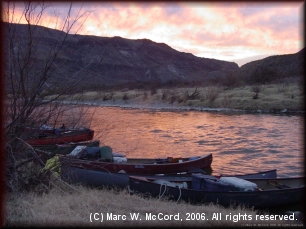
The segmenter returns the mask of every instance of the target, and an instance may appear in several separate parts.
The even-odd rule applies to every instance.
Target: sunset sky
[[[296,53],[304,47],[303,41],[304,5],[303,1],[289,2],[212,2],[148,2],[113,2],[96,1],[92,2],[75,2],[73,5],[72,18],[82,6],[81,13],[91,11],[80,29],[80,24],[85,18],[79,20],[74,28],[79,28],[77,34],[109,37],[118,36],[130,39],[139,39],[146,38],[159,43],[165,43],[178,51],[191,53],[196,56],[236,62],[240,66],[245,63],[268,56],[275,55]],[[46,15],[44,15],[42,24],[54,28],[54,15],[58,14],[59,23],[67,14],[67,4],[53,2]],[[22,6],[17,8],[20,12]]]

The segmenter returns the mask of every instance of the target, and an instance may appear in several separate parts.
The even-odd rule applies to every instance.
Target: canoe
[[[212,161],[212,154],[205,155],[192,157],[168,158],[164,159],[154,158],[128,158],[122,157],[122,161],[115,162],[112,156],[108,159],[99,158],[95,160],[82,159],[78,158],[68,155],[59,155],[60,163],[75,167],[92,170],[109,172],[112,173],[124,173],[142,175],[160,174],[164,174],[186,172],[190,171],[194,169],[200,169],[204,170],[210,168]],[[99,154],[101,152],[97,148]]]
[[[42,145],[67,144],[65,143],[74,142],[79,142],[90,141],[92,140],[94,135],[94,131],[90,129],[86,128],[81,128],[83,129],[78,129],[68,130],[57,133],[30,134],[25,140],[27,143],[33,146]]]
[[[121,188],[126,188],[129,184],[129,177],[133,174],[121,173],[112,173],[104,171],[100,171],[78,168],[79,167],[70,166],[66,164],[61,164],[61,179],[69,183],[75,183],[89,186],[94,187],[113,186]],[[170,174],[146,175],[142,175],[148,178],[152,178],[159,179],[181,181],[181,182],[186,181],[191,181],[192,177],[191,175],[193,172],[198,173],[205,173],[205,171],[201,171],[197,170],[195,171],[193,170],[188,173]],[[224,176],[234,176],[242,178],[277,178],[277,170],[268,170],[270,171],[257,172],[252,174],[236,175],[221,175]]]
[[[276,169],[272,169],[274,170],[261,171],[253,173],[241,174],[235,175],[233,176],[235,177],[246,179],[252,179],[269,178],[277,178],[277,171]],[[220,177],[224,176],[229,177],[234,175],[232,175],[228,174],[221,174]]]
[[[72,128],[60,128],[62,127],[57,128],[53,128],[50,126],[48,126],[44,127],[44,125],[40,127],[25,127],[24,130],[27,134],[41,135],[46,134],[52,134],[56,132],[62,132],[60,133],[71,130],[76,130]]]
[[[63,155],[70,154],[76,147],[81,146],[93,147],[97,147],[101,144],[99,140],[82,142],[72,143],[63,144],[47,145],[42,145],[32,146],[35,151],[38,157],[36,161],[39,164],[43,166],[46,162],[49,159],[59,154],[59,155]],[[33,152],[32,149],[26,149],[24,153],[29,157],[33,156]]]
[[[181,182],[159,179],[154,179],[136,176],[130,176],[129,183],[130,190],[135,193],[140,193],[155,197],[167,197],[177,201],[182,200],[197,204],[206,204],[211,203],[218,204],[225,207],[232,206],[242,205],[246,207],[253,207],[257,209],[279,207],[291,204],[302,203],[303,196],[305,189],[304,177],[286,178],[280,178],[268,179],[264,178],[256,179],[241,179],[234,177],[224,177],[224,179],[212,178],[205,177],[205,175],[194,174],[192,181],[187,181]]]
[[[69,154],[78,146],[97,147],[99,147],[100,143],[100,141],[99,140],[95,140],[93,141],[75,142],[71,142],[63,144],[44,145],[38,145],[32,146],[36,149],[44,151],[52,152],[53,154],[54,157],[55,155],[56,154],[63,154],[61,155]]]

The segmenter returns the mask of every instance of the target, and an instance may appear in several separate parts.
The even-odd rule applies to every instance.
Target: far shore
[[[142,109],[167,110],[186,110],[216,112],[260,113],[283,114],[302,114],[305,112],[304,99],[304,89],[297,82],[288,84],[275,84],[256,86],[244,86],[232,88],[227,88],[219,86],[196,87],[190,88],[154,89],[155,90],[126,89],[114,91],[95,91],[85,92],[81,94],[75,94],[62,100],[66,104],[77,103],[96,106],[116,107]]]

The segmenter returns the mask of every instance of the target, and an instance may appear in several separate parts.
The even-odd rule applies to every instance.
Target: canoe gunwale
[[[30,137],[24,140],[28,143],[33,146],[42,145],[47,145],[64,144],[68,144],[71,142],[75,142],[73,143],[80,142],[89,141],[93,140],[94,132],[94,130],[88,129],[84,130],[78,130],[72,131],[68,133],[53,134],[49,134],[45,136],[32,138]]]
[[[108,171],[114,173],[123,172],[131,174],[164,174],[184,172],[188,172],[192,169],[206,169],[210,168],[212,161],[212,154],[206,154],[208,155],[203,155],[198,158],[199,159],[181,162],[169,163],[160,164],[156,163],[147,164],[141,163],[120,163],[99,161],[93,161],[74,158],[67,155],[67,156],[60,155],[59,158],[62,163],[73,166],[81,168],[102,171]],[[127,162],[130,160],[127,157]]]

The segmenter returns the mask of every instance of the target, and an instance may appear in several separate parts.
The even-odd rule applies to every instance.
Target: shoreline
[[[143,109],[161,111],[194,111],[213,112],[236,113],[259,114],[266,114],[297,115],[305,113],[305,107],[304,103],[305,99],[304,90],[298,82],[274,84],[265,85],[243,86],[228,88],[220,86],[193,87],[179,88],[166,88],[142,89],[130,89],[126,88],[122,90],[96,91],[89,91],[63,96],[59,102],[70,104],[81,104],[95,106],[114,107],[118,107],[126,109]],[[44,98],[47,100],[53,99],[55,95]]]
[[[143,110],[166,111],[194,111],[205,112],[228,113],[252,114],[267,114],[290,115],[300,115],[305,114],[305,111],[297,110],[286,109],[278,110],[277,109],[271,110],[263,110],[259,109],[255,110],[249,110],[229,108],[216,108],[197,106],[180,105],[175,103],[171,104],[159,102],[149,103],[142,103],[131,101],[123,101],[125,100],[117,101],[104,101],[100,100],[92,101],[85,101],[68,100],[64,101],[61,101],[61,103],[69,105],[76,105],[78,104],[90,106],[109,107],[113,107],[125,109],[138,109]]]

